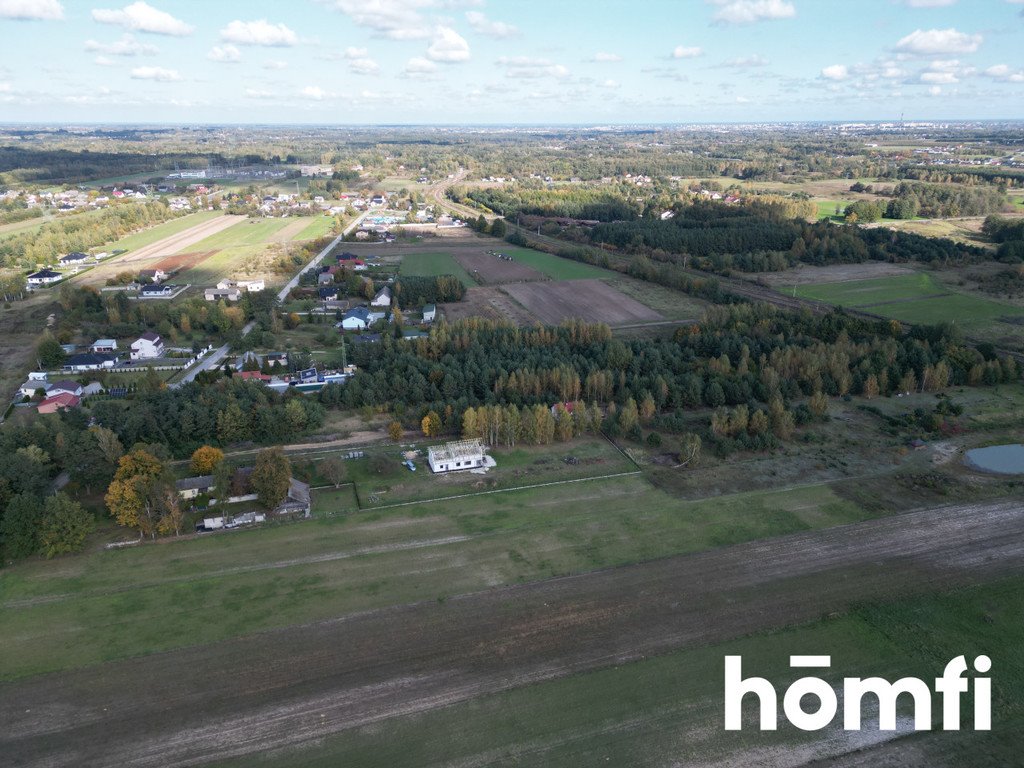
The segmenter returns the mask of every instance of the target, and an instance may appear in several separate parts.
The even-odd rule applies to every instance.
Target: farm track
[[[974,583],[1024,571],[1024,506],[1018,500],[940,507],[849,525],[454,598],[367,612],[323,622],[0,685],[0,752],[9,766],[184,766],[292,745],[310,744],[332,733],[402,715],[426,711],[524,685],[816,619],[860,601],[892,598]]]

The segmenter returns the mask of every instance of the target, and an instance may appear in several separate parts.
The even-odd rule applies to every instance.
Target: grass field
[[[796,295],[841,306],[860,308],[881,315],[912,323],[928,324],[952,321],[972,332],[990,328],[993,324],[1007,327],[999,332],[1010,333],[1014,326],[999,322],[1001,318],[1024,317],[1024,309],[984,298],[954,292],[926,272],[909,275],[900,275],[864,280],[796,286]]]
[[[458,277],[465,287],[471,287],[477,284],[464,268],[458,263],[452,255],[447,253],[432,252],[403,255],[399,274],[406,276],[432,277],[442,275],[452,275]]]
[[[939,731],[907,738],[905,723],[897,740],[864,765],[956,765],[985,768],[1016,764],[1019,754],[1024,668],[1018,650],[1024,639],[1024,625],[1014,619],[1024,611],[1024,579],[1017,578],[982,587],[910,600],[865,605],[850,614],[783,631],[680,652],[526,687],[418,715],[390,719],[385,727],[369,726],[333,735],[311,748],[276,752],[220,765],[318,768],[346,763],[363,766],[464,765],[622,766],[796,764],[783,758],[786,752],[805,764],[830,747],[833,754],[893,737],[870,728],[860,734],[841,731],[842,713],[824,733],[802,732],[784,723],[776,733],[761,733],[748,724],[742,732],[725,733],[722,728],[724,655],[741,654],[744,674],[771,679],[780,697],[799,672],[788,668],[789,655],[830,653],[833,667],[819,675],[838,688],[844,676],[896,678],[911,675],[927,679],[937,677],[948,660],[963,653],[969,661],[983,652],[993,659],[994,730],[990,733],[944,734]],[[965,698],[963,723],[970,728],[971,704]],[[757,715],[751,697],[743,708],[748,719]],[[911,714],[906,700],[899,709],[903,718]],[[936,724],[941,720],[941,708],[932,707]],[[864,722],[869,725],[874,718],[865,707]]]
[[[556,280],[566,280],[596,278],[612,278],[618,276],[615,272],[581,262],[575,261],[528,248],[508,247],[501,247],[500,252],[512,256],[514,260],[538,271]]]
[[[216,251],[213,255],[175,276],[175,282],[201,286],[215,285],[221,278],[259,275],[267,279],[270,284],[276,276],[265,272],[261,267],[260,257],[265,253],[268,245],[280,233],[289,228],[294,229],[295,219],[274,218],[270,219],[242,219],[238,223],[187,247],[189,252]]]
[[[308,225],[301,231],[295,239],[298,240],[307,240],[319,238],[331,233],[336,223],[335,217],[324,215],[311,217]]]
[[[135,233],[105,247],[109,251],[121,249],[129,251],[150,245],[164,238],[184,231],[201,223],[223,215],[220,211],[200,211],[162,223],[143,231]]]
[[[292,223],[290,219],[276,218],[250,219],[246,218],[241,220],[236,224],[191,246],[189,250],[206,251],[249,245],[260,245],[266,242],[277,232]]]
[[[344,615],[371,608],[441,598],[496,586],[559,576],[863,519],[872,515],[821,485],[787,491],[748,493],[693,502],[679,501],[654,488],[641,476],[629,476],[371,511],[127,549],[94,551],[49,562],[30,561],[6,570],[0,589],[0,633],[5,639],[5,652],[0,658],[0,680],[233,637],[258,630]]]

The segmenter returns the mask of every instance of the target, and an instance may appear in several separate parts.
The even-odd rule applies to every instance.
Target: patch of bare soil
[[[870,279],[889,276],[908,274],[915,271],[904,266],[882,262],[866,262],[859,264],[840,264],[822,267],[809,265],[801,265],[795,268],[779,272],[761,274],[757,276],[757,281],[772,287],[779,286],[806,285]]]
[[[534,321],[547,325],[556,325],[568,319],[578,319],[593,323],[602,322],[614,326],[663,321],[663,316],[601,280],[587,279],[567,281],[538,283],[525,283],[503,286],[502,290],[511,296],[532,315]]]

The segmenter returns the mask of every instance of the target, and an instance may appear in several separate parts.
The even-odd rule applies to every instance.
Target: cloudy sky
[[[0,121],[200,123],[605,123],[880,119],[1024,118],[1024,0],[443,0],[216,0],[118,0],[0,0]]]

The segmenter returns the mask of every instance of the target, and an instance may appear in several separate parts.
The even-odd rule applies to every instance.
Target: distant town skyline
[[[198,3],[175,0],[116,2],[99,0],[0,0],[0,31],[6,44],[0,62],[0,120],[39,123],[484,124],[603,124],[819,121],[980,120],[1024,118],[1024,0],[864,0],[857,4],[804,0],[699,0],[620,3],[456,0],[313,0]]]

